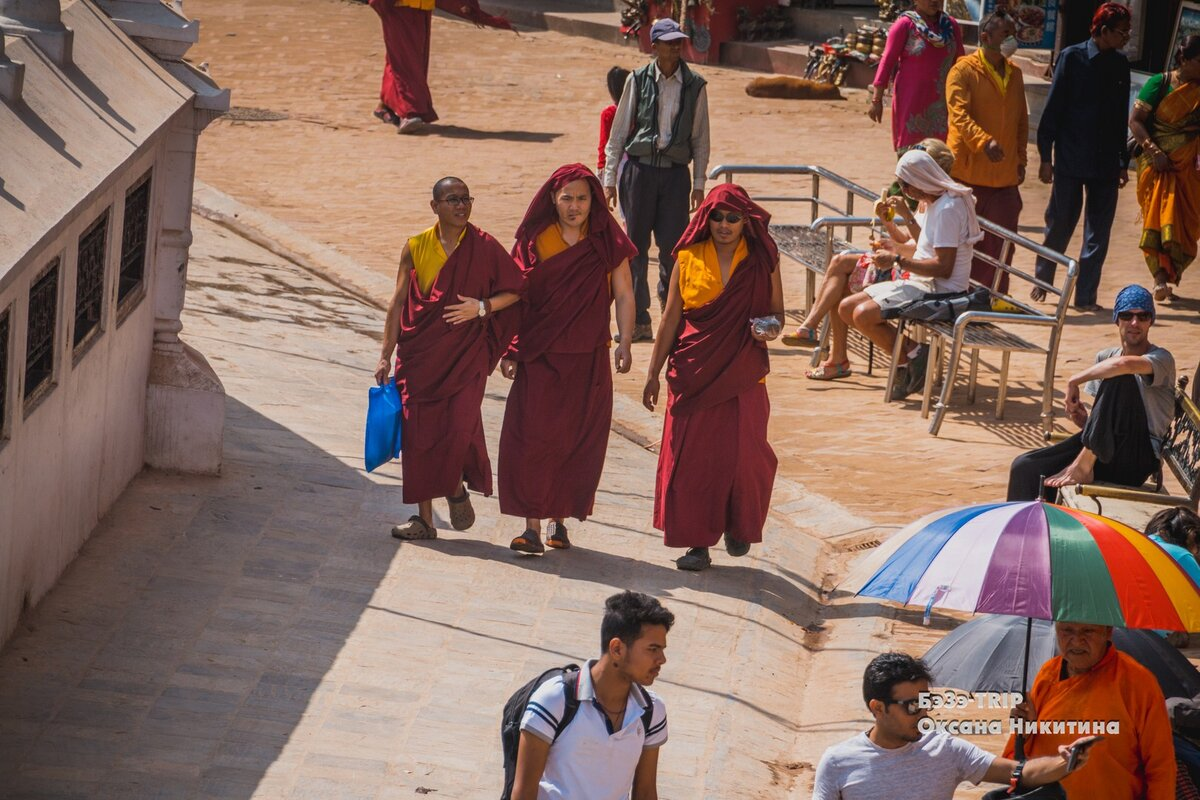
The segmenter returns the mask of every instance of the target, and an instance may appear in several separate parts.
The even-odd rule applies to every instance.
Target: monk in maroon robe
[[[562,550],[571,546],[563,520],[568,516],[583,520],[591,514],[606,454],[612,411],[613,389],[608,357],[610,342],[610,306],[615,297],[620,343],[614,351],[616,371],[626,373],[631,367],[630,345],[635,309],[628,259],[638,252],[608,209],[599,179],[581,163],[560,167],[537,193],[517,231],[513,255],[526,276],[519,331],[501,365],[503,375],[515,380],[508,398],[500,442],[499,495],[501,513],[525,518],[526,528],[509,546],[520,553],[542,553],[541,520],[552,520],[546,544]]]
[[[432,22],[432,13],[435,8],[473,22],[477,25],[512,30],[511,25],[506,19],[481,11],[477,0],[368,0],[369,4],[381,18],[386,54],[386,58],[379,103],[374,113],[378,119],[397,125],[400,133],[410,133],[437,120],[428,83]]]
[[[403,501],[418,506],[418,512],[406,524],[393,527],[392,535],[401,539],[435,539],[431,500],[444,496],[449,504],[451,526],[460,531],[469,528],[475,519],[467,488],[490,496],[493,476],[484,438],[481,409],[486,382],[516,330],[517,310],[504,310],[517,302],[525,280],[515,262],[496,240],[469,223],[473,199],[463,181],[449,176],[435,184],[431,206],[438,218],[434,226],[409,240],[403,247],[396,289],[388,310],[382,355],[374,376],[381,385],[387,379],[392,351],[397,350],[396,379],[403,403],[402,444]]]
[[[783,320],[783,298],[778,251],[767,229],[770,215],[752,201],[740,186],[724,183],[711,190],[675,249],[676,260],[644,390],[643,404],[653,412],[660,392],[659,374],[666,361],[668,393],[655,493],[654,526],[663,531],[666,546],[690,548],[676,563],[681,570],[703,570],[712,564],[709,550],[723,535],[729,555],[744,556],[752,543],[761,542],[778,461],[767,440],[769,403],[764,380],[770,369],[765,342],[778,336]]]

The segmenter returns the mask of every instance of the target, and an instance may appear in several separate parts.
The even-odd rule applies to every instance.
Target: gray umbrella
[[[923,657],[934,677],[933,685],[973,692],[1026,692],[1028,688],[1022,674],[1026,658],[1026,634],[1030,631],[1028,662],[1037,669],[1057,653],[1053,622],[1033,619],[1031,629],[1027,619],[1002,615],[984,615],[959,626],[931,648]],[[1113,628],[1113,641],[1117,648],[1130,655],[1155,675],[1165,696],[1192,697],[1200,693],[1200,672],[1177,650],[1156,633],[1146,630]]]

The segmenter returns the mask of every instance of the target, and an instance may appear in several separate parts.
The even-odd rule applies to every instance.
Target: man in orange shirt
[[[1024,738],[1024,758],[1056,754],[1059,745],[1074,742],[1081,732],[1070,723],[1103,724],[1105,740],[1091,750],[1089,769],[1071,773],[1061,780],[1068,797],[1092,800],[1175,800],[1176,767],[1171,727],[1162,692],[1153,674],[1111,643],[1111,626],[1058,622],[1055,626],[1059,655],[1046,662],[1037,674],[1027,702],[1018,705],[1013,714],[1023,725],[1037,725],[1036,731]],[[1003,756],[1014,757],[1015,735],[1011,736]],[[1059,732],[1054,732],[1056,722],[1066,723]]]
[[[977,215],[1011,231],[1016,231],[1022,206],[1019,185],[1024,181],[1027,161],[1028,117],[1021,71],[1004,56],[1000,49],[1003,42],[1015,34],[1015,22],[1004,10],[996,10],[982,21],[979,30],[980,48],[973,55],[959,59],[947,76],[947,101],[949,124],[947,143],[956,157],[951,176],[974,189]],[[971,278],[992,287],[997,267],[977,257],[972,264]],[[1003,249],[1003,240],[989,233],[975,250],[999,260]],[[997,288],[1008,291],[1008,274],[1003,273]]]

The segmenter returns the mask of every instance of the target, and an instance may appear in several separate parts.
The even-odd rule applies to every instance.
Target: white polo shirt
[[[554,742],[554,731],[565,709],[566,701],[561,677],[552,678],[536,690],[531,697],[521,723],[521,728],[552,744],[538,791],[538,800],[578,799],[597,800],[626,800],[630,796],[635,770],[644,749],[660,747],[668,738],[665,704],[657,695],[647,689],[653,708],[649,732],[643,730],[642,719],[645,709],[641,687],[632,687],[620,730],[611,731],[608,717],[597,704],[590,670],[597,660],[589,660],[580,672],[576,696],[581,701],[575,717]]]

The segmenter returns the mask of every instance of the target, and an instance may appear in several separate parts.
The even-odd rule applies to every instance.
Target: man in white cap
[[[636,315],[633,341],[652,341],[648,271],[650,239],[652,232],[659,249],[659,277],[657,289],[660,307],[665,303],[674,250],[689,221],[689,215],[703,200],[710,149],[706,81],[688,67],[681,57],[682,44],[688,37],[672,19],[661,19],[651,26],[651,41],[655,60],[630,74],[618,104],[606,150],[606,166],[601,177],[609,207],[616,207],[618,170],[624,152],[629,157],[620,174],[620,191],[628,235],[640,252],[630,261],[636,302]]]

